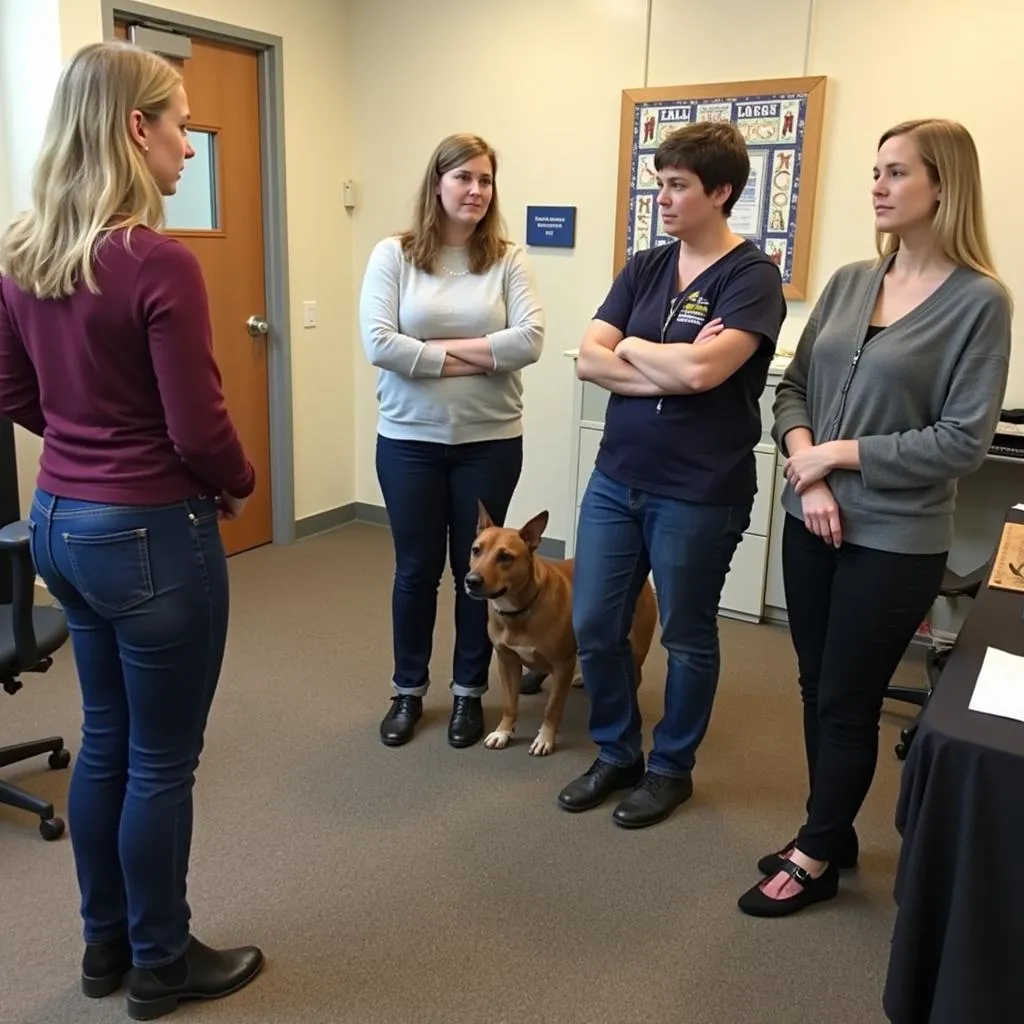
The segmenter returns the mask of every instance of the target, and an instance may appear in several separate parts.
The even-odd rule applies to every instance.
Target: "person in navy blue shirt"
[[[598,807],[615,791],[633,788],[612,813],[615,823],[633,829],[661,822],[692,794],[691,770],[710,719],[721,664],[716,613],[732,556],[748,524],[756,487],[755,446],[763,435],[758,405],[786,309],[779,269],[759,248],[733,233],[727,220],[749,177],[749,157],[739,129],[728,123],[698,123],[673,132],[655,152],[661,230],[677,241],[635,254],[617,277],[580,344],[577,375],[610,390],[604,434],[579,514],[574,567],[573,619],[584,683],[591,703],[590,734],[600,751],[591,769],[561,790],[558,803],[569,812]],[[645,765],[634,667],[628,637],[638,591],[652,569],[668,663],[664,713],[653,734],[653,747]]]

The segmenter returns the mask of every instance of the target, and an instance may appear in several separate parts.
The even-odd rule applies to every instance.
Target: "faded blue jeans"
[[[668,654],[664,713],[654,730],[648,770],[677,779],[690,772],[710,719],[721,664],[716,613],[733,554],[750,519],[751,504],[726,506],[697,504],[634,490],[594,470],[580,509],[574,561],[573,620],[584,684],[590,699],[590,735],[600,748],[599,759],[626,768],[642,758],[642,723],[636,695],[635,670],[628,637],[635,605],[642,583],[653,569],[661,626],[661,641]]]
[[[68,813],[87,943],[129,937],[136,966],[155,968],[178,959],[190,940],[186,883],[192,835],[194,775],[225,649],[229,594],[226,560],[213,499],[198,498],[164,506],[114,506],[60,498],[37,490],[31,512],[33,555],[38,572],[67,615],[83,700],[82,741],[71,780]]]

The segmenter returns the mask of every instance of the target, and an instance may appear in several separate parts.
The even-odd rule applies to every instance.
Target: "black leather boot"
[[[392,698],[391,706],[380,725],[380,734],[382,742],[389,746],[399,746],[408,742],[413,736],[415,726],[422,714],[422,698],[417,696],[399,695]]]
[[[644,762],[642,758],[626,769],[604,761],[598,758],[584,774],[571,782],[559,793],[558,802],[563,809],[573,812],[585,811],[599,806],[613,793],[619,790],[634,787],[644,776]]]
[[[473,745],[481,739],[484,733],[484,720],[481,699],[477,697],[455,696],[448,731],[448,740],[452,747],[465,748]]]
[[[156,969],[134,968],[130,974],[127,1002],[128,1017],[134,1020],[152,1020],[170,1014],[177,1009],[180,1001],[221,998],[240,990],[252,980],[263,966],[264,956],[256,946],[220,951],[209,948],[193,937],[184,955],[172,963]]]
[[[83,994],[90,998],[99,999],[111,994],[121,987],[124,976],[132,970],[132,955],[129,941],[126,936],[119,939],[101,943],[87,943],[82,962],[81,983]]]

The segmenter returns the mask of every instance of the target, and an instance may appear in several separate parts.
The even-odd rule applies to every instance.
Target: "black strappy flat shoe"
[[[738,902],[739,909],[750,916],[772,918],[788,916],[816,903],[832,899],[838,894],[838,867],[831,862],[817,879],[791,860],[785,860],[779,870],[788,875],[801,887],[801,891],[788,898],[774,899],[766,895],[762,890],[764,879],[741,896]]]

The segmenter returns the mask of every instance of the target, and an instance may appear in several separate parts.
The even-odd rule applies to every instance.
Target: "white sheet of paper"
[[[972,710],[1024,722],[1024,658],[998,649],[988,647],[968,706]]]
[[[1013,507],[1014,510],[1024,510],[1024,503],[1019,503],[1015,505]]]

